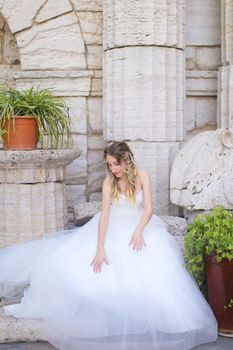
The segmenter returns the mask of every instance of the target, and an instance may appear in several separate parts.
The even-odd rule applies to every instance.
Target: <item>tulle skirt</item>
[[[5,313],[21,319],[43,339],[47,340],[59,349],[70,350],[186,350],[203,343],[216,340],[217,334],[217,324],[211,309],[199,290],[195,282],[185,268],[181,251],[174,238],[167,232],[163,223],[157,216],[153,216],[143,232],[147,246],[141,251],[134,251],[129,244],[131,236],[142,213],[138,211],[131,213],[113,210],[111,212],[105,246],[110,265],[104,265],[101,273],[94,273],[90,265],[96,251],[99,213],[84,226],[51,238],[29,242],[4,249],[0,253],[0,295],[9,298],[24,293],[20,303],[6,306]]]

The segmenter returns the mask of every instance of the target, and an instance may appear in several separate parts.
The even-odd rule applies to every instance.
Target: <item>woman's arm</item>
[[[98,226],[98,234],[97,249],[96,254],[94,258],[91,263],[94,272],[101,272],[102,267],[103,263],[109,264],[105,251],[104,245],[106,233],[108,225],[109,217],[111,202],[111,187],[110,180],[107,176],[103,183],[102,190],[102,208]]]
[[[143,214],[137,226],[129,243],[129,244],[133,246],[131,247],[136,250],[141,250],[146,244],[143,237],[143,231],[145,227],[151,218],[152,214],[153,214],[152,201],[152,197],[151,180],[150,176],[147,171],[141,170],[139,172],[139,176],[141,183],[141,184],[143,191],[144,209]]]

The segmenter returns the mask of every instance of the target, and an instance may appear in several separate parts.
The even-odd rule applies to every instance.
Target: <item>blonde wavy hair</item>
[[[135,203],[136,195],[136,181],[137,171],[135,163],[133,154],[127,143],[123,142],[113,142],[105,148],[104,153],[104,159],[106,159],[107,155],[113,156],[117,161],[120,165],[123,161],[126,166],[126,173],[128,181],[128,187],[126,193],[126,195],[130,202]],[[119,179],[113,174],[107,164],[107,170],[109,174],[111,181],[112,197],[116,200],[118,200],[120,196],[120,190],[118,182]]]

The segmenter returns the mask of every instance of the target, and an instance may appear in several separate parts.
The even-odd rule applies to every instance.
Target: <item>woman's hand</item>
[[[104,250],[98,250],[95,256],[90,265],[91,266],[93,267],[93,271],[96,273],[101,272],[103,263],[109,265],[109,262],[106,254]]]
[[[129,245],[131,245],[134,250],[138,251],[142,249],[144,247],[146,247],[146,244],[142,235],[143,234],[136,231],[132,236],[131,241],[130,239]]]

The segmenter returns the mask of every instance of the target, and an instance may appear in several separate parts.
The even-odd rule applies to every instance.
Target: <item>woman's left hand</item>
[[[134,234],[133,234],[131,239],[129,243],[129,245],[131,245],[134,250],[138,251],[143,249],[143,247],[146,247],[146,243],[145,242],[142,234],[138,232],[134,232]]]

